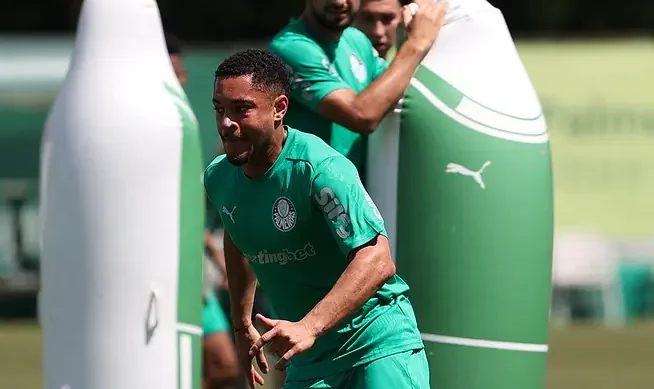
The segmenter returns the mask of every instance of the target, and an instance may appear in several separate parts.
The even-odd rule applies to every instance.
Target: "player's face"
[[[187,77],[187,73],[182,60],[181,56],[176,54],[170,54],[170,58],[174,71],[181,85],[184,86],[186,82]]]
[[[401,17],[401,9],[399,0],[364,0],[357,14],[353,25],[363,31],[369,38],[373,45],[380,55],[385,58],[389,49],[396,43],[397,30]]]
[[[254,87],[251,82],[250,76],[238,76],[240,77],[220,78],[216,79],[213,100],[216,116],[218,131],[221,138],[228,161],[236,165],[242,165],[258,157],[265,158],[270,147],[274,131],[279,126],[286,111],[288,100],[284,94],[274,98],[267,92]]]
[[[360,1],[358,0],[309,0],[309,6],[317,21],[322,27],[328,30],[338,31],[342,31],[352,23],[353,17],[358,10]]]

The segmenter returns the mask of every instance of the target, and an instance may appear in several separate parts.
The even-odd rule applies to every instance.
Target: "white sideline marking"
[[[201,327],[194,325],[183,323],[178,323],[177,325],[177,329],[178,331],[193,335],[198,335],[202,336],[203,334],[203,330]]]
[[[514,351],[535,352],[548,352],[548,344],[521,343],[515,342],[507,342],[478,339],[455,337],[424,333],[420,333],[423,340],[428,342],[449,344],[472,347]]]

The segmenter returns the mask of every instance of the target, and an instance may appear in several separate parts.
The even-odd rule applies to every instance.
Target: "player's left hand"
[[[279,361],[275,364],[275,368],[279,370],[284,370],[287,363],[292,357],[311,348],[315,342],[316,338],[316,334],[311,331],[309,327],[302,322],[293,322],[282,320],[275,320],[267,318],[260,314],[256,314],[257,320],[269,330],[261,336],[250,349],[250,355],[255,355],[264,345],[268,344],[273,353],[280,357]]]

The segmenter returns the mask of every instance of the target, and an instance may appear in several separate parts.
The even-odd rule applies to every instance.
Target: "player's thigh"
[[[210,380],[229,381],[235,379],[238,375],[239,370],[237,356],[234,345],[228,331],[220,331],[212,333],[203,336],[203,377]]]
[[[351,376],[345,389],[371,389],[382,388],[405,389],[430,389],[429,367],[424,349],[420,349],[396,354],[376,360],[370,363],[356,368]]]

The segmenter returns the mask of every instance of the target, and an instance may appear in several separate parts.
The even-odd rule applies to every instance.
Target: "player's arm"
[[[407,9],[403,13],[403,18],[408,27],[407,40],[399,50],[386,71],[377,78],[365,89],[359,93],[346,86],[339,88],[313,88],[321,78],[312,79],[310,75],[321,70],[321,62],[325,55],[317,50],[315,46],[304,41],[294,45],[288,44],[278,52],[303,82],[306,90],[321,89],[321,93],[317,95],[307,94],[299,95],[301,101],[310,100],[308,105],[321,115],[355,132],[368,134],[373,132],[384,117],[398,102],[407,88],[416,69],[431,47],[444,21],[447,5],[427,0],[416,0],[420,7],[412,21]]]
[[[372,67],[374,69],[373,80],[375,80],[381,76],[388,68],[389,64],[384,58],[380,57],[378,52],[372,46],[372,44],[369,45],[372,49],[371,57]]]
[[[328,94],[320,103],[317,109],[318,113],[343,126],[354,131],[368,134],[373,132],[387,113],[394,108],[407,88],[414,73],[427,51],[408,40],[400,49],[396,56],[385,71],[366,88],[358,94],[350,89],[341,89]]]
[[[376,207],[361,184],[355,167],[343,157],[334,157],[323,162],[319,167],[312,186],[312,197],[318,211],[323,213],[325,222],[329,224],[330,229],[342,252],[348,256],[349,264],[328,294],[301,320],[317,337],[329,330],[363,306],[395,272],[395,268],[385,230],[383,221]],[[341,207],[343,212],[334,211]],[[335,209],[332,202],[337,204]]]
[[[337,123],[354,132],[365,134],[372,133],[388,111],[395,106],[406,89],[415,70],[426,51],[409,42],[405,44],[389,67],[369,86],[358,94],[337,75],[330,67],[329,61],[322,50],[312,42],[301,40],[273,48],[293,70],[294,78],[291,87],[291,94],[293,98],[333,122]]]
[[[224,235],[224,252],[227,278],[230,286],[231,318],[235,331],[249,327],[252,323],[251,319],[255,293],[257,284],[257,280],[246,258],[236,246],[231,239],[226,229]]]

